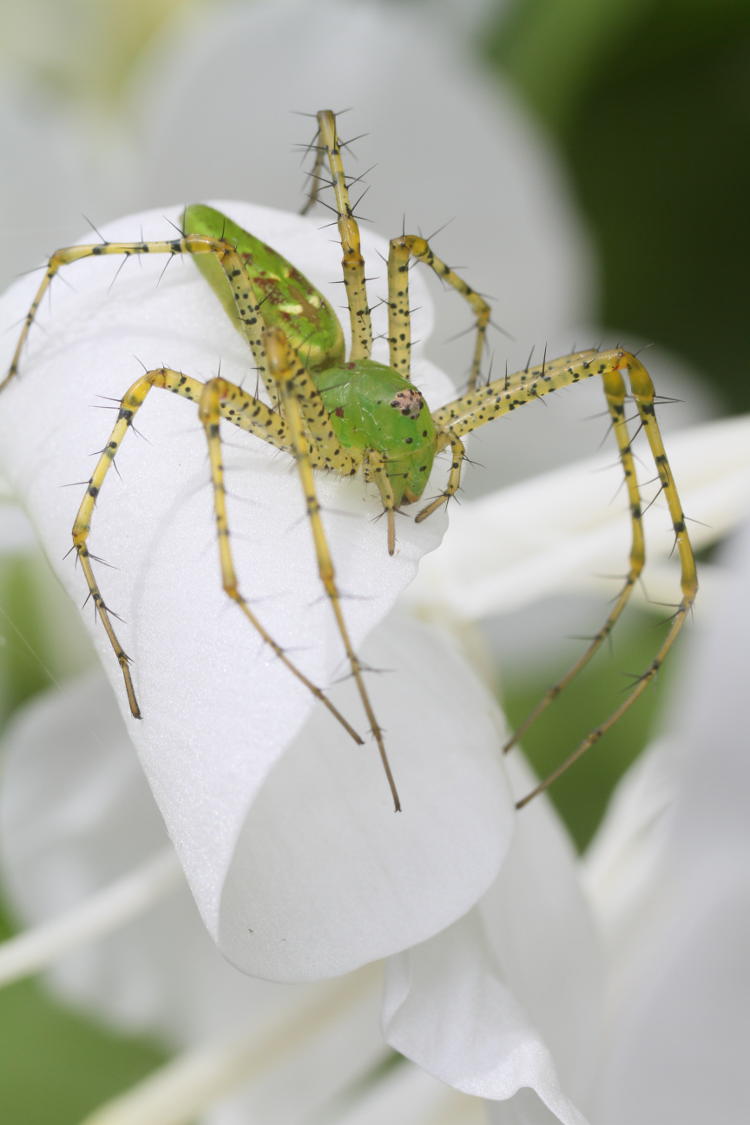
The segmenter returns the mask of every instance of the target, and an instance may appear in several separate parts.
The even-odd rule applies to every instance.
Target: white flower
[[[723,607],[676,709],[680,725],[671,735],[671,754],[657,747],[626,781],[584,873],[599,927],[589,917],[571,847],[543,801],[524,810],[502,873],[473,912],[446,931],[390,961],[384,1019],[388,1040],[431,1072],[465,1092],[501,1100],[492,1120],[541,1121],[535,1091],[561,1122],[598,1121],[661,1121],[668,1103],[690,1124],[720,1106],[716,1120],[741,1120],[747,1108],[734,1046],[745,1040],[742,988],[747,910],[742,718],[747,556],[739,558]],[[189,1050],[161,1076],[128,1094],[101,1116],[102,1123],[186,1120],[224,1089],[251,1083],[205,1121],[227,1125],[255,1113],[300,1120],[295,1081],[304,1083],[309,1120],[358,1121],[396,1097],[409,1121],[428,1121],[444,1100],[426,1080],[401,1069],[350,1095],[350,1087],[382,1059],[376,1017],[378,977],[366,970],[334,985],[289,989],[243,978],[218,960],[192,916],[186,893],[177,888],[154,912],[58,966],[57,984],[75,1000],[131,1029],[155,1029]],[[97,676],[40,704],[14,728],[7,760],[2,849],[24,914],[37,918],[66,909],[74,885],[85,896],[140,860],[143,886],[155,885],[161,899],[169,872],[160,858],[161,827],[108,691]],[[456,1120],[471,1120],[475,1101],[455,1105]],[[684,1071],[694,1043],[702,1064]],[[184,1116],[165,1117],[176,1100]],[[519,788],[529,784],[517,762]]]
[[[101,490],[92,522],[91,550],[117,569],[98,568],[105,600],[123,619],[143,720],[126,720],[208,928],[227,956],[246,971],[273,978],[306,979],[335,975],[422,939],[466,911],[493,878],[508,843],[510,803],[495,752],[498,725],[453,667],[425,672],[430,643],[386,636],[365,659],[382,672],[370,687],[407,815],[395,819],[374,744],[361,753],[328,712],[312,714],[314,699],[256,634],[220,588],[205,441],[195,404],[153,390],[133,425],[148,441],[129,433]],[[76,290],[61,293],[46,335],[31,346],[20,376],[3,394],[0,427],[1,456],[11,485],[24,498],[52,557],[62,557],[83,489],[60,487],[89,473],[92,446],[105,447],[119,398],[141,372],[133,354],[153,368],[161,363],[206,380],[220,357],[223,377],[247,383],[251,354],[191,262],[178,262],[151,293],[165,260],[151,254],[142,266],[105,293],[97,258],[76,265]],[[331,608],[322,593],[300,482],[289,459],[250,435],[224,433],[231,542],[241,586],[264,625],[314,683],[326,686],[348,672]],[[418,555],[436,544],[443,520],[399,520],[398,553],[389,558],[377,500],[366,499],[362,483],[323,478],[318,487],[349,630],[357,648],[414,574]],[[224,203],[222,209],[284,253],[320,286],[337,273],[340,249],[308,219]],[[101,232],[112,242],[137,229],[149,240],[168,233],[179,209],[121,220]],[[36,282],[24,278],[3,299],[3,320],[14,324],[30,304]],[[120,670],[99,622],[91,616],[92,635],[127,715]],[[354,726],[367,723],[350,681],[332,689],[333,699]],[[416,350],[415,375],[424,391],[450,392]],[[64,558],[59,573],[73,596],[85,593],[80,574]],[[110,401],[115,411],[97,413],[93,443],[91,405]],[[283,873],[295,869],[301,890],[294,895]],[[463,706],[476,718],[470,731],[464,726]],[[384,248],[367,240],[368,259]],[[355,833],[362,845],[356,861],[352,850]],[[22,419],[34,414],[33,431],[26,431]]]
[[[481,1103],[442,1091],[412,1067],[369,1082],[384,1054],[377,1022],[378,970],[356,967],[391,953],[384,1011],[390,1041],[462,1091],[504,1100],[497,1119],[540,1122],[538,1096],[562,1122],[580,1122],[598,1084],[596,1045],[602,1034],[600,951],[569,845],[545,803],[538,802],[514,825],[506,783],[496,758],[500,724],[493,703],[439,632],[386,614],[439,534],[439,521],[399,521],[399,555],[388,559],[376,505],[338,480],[319,482],[348,622],[366,661],[392,671],[370,678],[406,811],[395,818],[373,746],[351,746],[328,714],[307,718],[311,700],[270,657],[219,590],[203,439],[192,406],[154,391],[137,424],[149,442],[129,436],[118,463],[125,484],[109,479],[97,503],[93,549],[119,568],[99,572],[107,600],[123,614],[145,719],[138,727],[124,714],[209,930],[222,951],[249,973],[316,984],[282,986],[242,976],[222,962],[197,921],[106,686],[94,677],[40,703],[13,728],[4,787],[3,851],[16,901],[29,921],[70,914],[5,948],[0,963],[9,976],[131,918],[144,917],[59,966],[58,981],[70,996],[128,1027],[158,1031],[187,1053],[163,1073],[103,1112],[98,1123],[187,1121],[200,1111],[211,1125],[250,1120],[314,1120],[362,1125],[389,1116],[434,1122],[441,1111],[467,1123]],[[238,7],[178,35],[173,28],[132,82],[138,151],[115,161],[121,206],[228,195],[293,206],[300,191],[295,177],[278,182],[279,135],[287,136],[286,109],[353,103],[377,139],[387,206],[378,210],[384,230],[399,231],[403,210],[426,227],[456,213],[461,226],[440,236],[447,258],[463,261],[471,246],[471,277],[497,297],[498,318],[517,336],[510,362],[525,360],[530,341],[567,351],[571,322],[584,319],[587,269],[554,168],[511,105],[499,114],[488,94],[468,94],[466,68],[451,44],[425,34],[421,20],[377,5],[287,3]],[[91,414],[99,394],[119,398],[141,369],[165,363],[199,377],[248,378],[248,354],[189,262],[175,262],[157,288],[162,261],[132,263],[104,293],[117,265],[92,262],[70,268],[74,294],[59,286],[24,362],[24,379],[0,398],[0,458],[56,560],[65,549],[79,493],[58,485],[89,476],[88,453],[106,440],[110,418]],[[253,529],[233,540],[259,614],[315,680],[325,684],[342,668],[340,644],[318,582],[298,480],[285,459],[234,432],[225,434],[234,526]],[[582,550],[590,569],[622,569],[621,532],[601,531],[593,567],[575,520],[588,506],[586,473],[553,493],[550,480],[488,501],[493,531],[529,528],[529,512],[553,506],[561,526],[575,529],[564,558],[528,540],[512,558],[480,528],[474,507],[412,600],[435,616],[436,588],[451,591],[450,615],[463,621],[499,609],[513,586],[530,599],[579,573]],[[239,221],[266,236],[323,287],[339,277],[338,250],[312,225],[239,207]],[[109,237],[162,236],[176,208],[121,221]],[[122,685],[101,628],[91,625],[122,710]],[[362,708],[350,684],[331,693],[355,726]],[[742,442],[723,439],[722,486],[732,457],[747,478]],[[478,533],[482,545],[469,606],[465,552]],[[13,320],[25,313],[34,282],[24,282],[9,299]],[[62,581],[80,601],[83,580],[69,561],[59,567]],[[435,80],[462,131],[457,137],[435,106]],[[492,184],[491,210],[466,204],[466,183],[477,196]],[[221,1092],[251,1080],[237,1100],[213,1107]],[[448,391],[423,359],[417,377]],[[368,52],[341,50],[346,43],[368,43]],[[423,153],[439,153],[439,169],[431,168]],[[318,979],[350,972],[333,985]]]
[[[662,739],[624,781],[589,855],[584,872],[603,936],[609,975],[608,1018],[602,1052],[602,1072],[591,1108],[592,1119],[618,1125],[636,1121],[649,1125],[671,1118],[687,1124],[745,1121],[750,1111],[744,1049],[749,1037],[747,948],[750,937],[750,832],[747,825],[750,772],[746,731],[747,639],[750,632],[750,524],[746,523],[724,554],[725,579],[713,613],[701,616],[684,680],[673,701],[672,716]]]
[[[149,443],[130,437],[116,463],[128,487],[109,479],[97,502],[92,548],[118,569],[99,573],[106,600],[122,616],[145,720],[132,728],[208,926],[230,957],[259,973],[301,977],[333,973],[417,940],[467,909],[495,873],[508,838],[490,795],[504,786],[491,755],[496,736],[489,718],[479,739],[475,781],[471,754],[432,706],[434,684],[418,695],[419,661],[380,659],[396,673],[378,676],[373,688],[395,760],[410,743],[431,758],[427,769],[412,750],[410,766],[394,763],[403,800],[431,824],[427,835],[393,823],[377,757],[347,745],[330,718],[320,732],[335,760],[326,767],[327,749],[302,754],[321,797],[308,796],[306,818],[315,848],[297,828],[290,844],[315,867],[321,892],[312,913],[337,920],[323,961],[311,960],[308,944],[276,940],[285,927],[284,898],[267,857],[260,865],[280,929],[266,932],[247,912],[247,886],[237,883],[234,856],[262,854],[241,832],[252,796],[303,722],[310,698],[256,639],[219,589],[203,439],[192,407],[153,391],[138,421]],[[419,222],[441,222],[460,206],[466,182],[462,161],[444,161],[436,182],[419,153],[445,139],[445,120],[432,106],[430,89],[435,74],[463,125],[461,143],[479,183],[500,183],[511,151],[515,161],[489,236],[473,210],[460,236],[480,246],[490,286],[501,277],[496,263],[510,255],[517,263],[512,282],[503,280],[497,294],[525,352],[528,335],[555,332],[581,304],[586,272],[553,166],[515,110],[470,87],[468,66],[447,37],[425,35],[415,13],[383,14],[380,6],[289,3],[213,12],[201,28],[172,29],[132,82],[139,151],[114,161],[120,198],[206,198],[212,183],[259,199],[299,201],[299,175],[279,179],[279,136],[294,136],[288,106],[311,110],[342,99],[366,110],[361,123],[384,140],[385,221],[398,231],[404,206],[420,207]],[[174,263],[156,288],[163,261],[137,262],[106,292],[118,263],[84,262],[67,271],[74,293],[55,285],[52,308],[56,326],[46,351],[42,313],[19,385],[8,389],[0,406],[3,462],[16,490],[25,497],[54,559],[64,552],[79,496],[58,486],[89,476],[91,451],[107,439],[106,412],[92,441],[92,406],[119,398],[141,369],[165,363],[205,379],[217,371],[239,381],[248,377],[248,353],[188,262]],[[234,534],[241,574],[253,574],[247,596],[260,599],[259,614],[312,678],[323,683],[346,672],[328,606],[321,597],[298,482],[283,458],[240,435],[230,435],[227,455],[236,527],[252,522],[251,538]],[[381,526],[351,537],[347,503],[361,512],[361,489],[320,482],[349,627],[357,645],[412,575],[417,556],[438,540],[441,516],[420,526],[399,520],[399,555],[388,560]],[[323,286],[340,279],[339,254],[327,231],[290,217],[268,237]],[[384,838],[389,859],[372,851],[347,888],[334,858],[350,850],[313,822],[328,806],[346,842],[347,816]],[[368,807],[351,811],[334,779],[364,762],[355,785]],[[264,104],[247,138],[218,106]],[[245,66],[248,53],[284,77],[284,100],[267,99],[263,68]],[[343,31],[350,42],[367,42],[372,69],[340,49]],[[144,235],[170,233],[164,209],[144,219]],[[22,282],[7,320],[23,316],[34,283]],[[424,866],[443,870],[440,896],[433,896],[421,874]],[[77,599],[81,597],[81,577],[67,561],[60,576]],[[440,726],[448,758],[435,769],[432,723]],[[348,901],[358,952],[353,953],[337,906]],[[140,217],[119,225],[119,237],[140,237]],[[409,97],[391,80],[408,64],[411,79]],[[111,671],[117,672],[101,629],[92,632]],[[361,705],[337,687],[350,722]],[[381,911],[377,886],[404,907]],[[186,759],[199,769],[192,786],[185,785]],[[387,934],[367,919],[367,911],[387,922]],[[263,233],[263,221],[247,215],[243,222]],[[215,772],[217,743],[222,746],[223,773]],[[415,335],[428,335],[428,322],[416,320]],[[32,436],[19,422],[34,413]],[[366,827],[372,815],[382,817],[381,828]],[[457,299],[453,304],[463,326],[466,313]],[[247,754],[250,738],[264,750]],[[414,302],[424,303],[415,277]],[[429,187],[430,211],[420,208]],[[375,782],[378,804],[367,801]],[[307,138],[310,122],[296,124]],[[409,108],[398,131],[393,122]],[[331,900],[321,893],[328,878]]]

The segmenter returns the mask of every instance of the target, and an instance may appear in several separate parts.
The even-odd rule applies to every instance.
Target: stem
[[[147,910],[180,885],[182,874],[173,850],[168,848],[151,857],[144,863],[61,915],[0,944],[0,987],[46,968],[61,959],[64,954],[96,940],[121,927]]]

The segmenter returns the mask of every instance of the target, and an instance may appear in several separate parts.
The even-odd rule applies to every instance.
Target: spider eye
[[[424,399],[420,392],[415,388],[409,388],[397,392],[393,399],[391,400],[390,405],[401,412],[405,417],[409,417],[414,419],[418,417],[424,405]]]

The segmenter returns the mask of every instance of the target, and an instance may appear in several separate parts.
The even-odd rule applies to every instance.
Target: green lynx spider
[[[655,656],[619,707],[592,731],[551,775],[517,803],[519,808],[545,788],[607,731],[641,694],[657,672],[683,626],[697,591],[695,564],[681,505],[656,421],[652,380],[638,358],[622,350],[577,352],[482,384],[479,373],[491,311],[487,302],[435,254],[426,238],[403,234],[391,240],[387,266],[389,367],[371,360],[372,330],[358,224],[352,212],[334,113],[319,111],[311,189],[303,212],[316,203],[326,161],[333,187],[352,342],[347,359],[342,329],[329,303],[288,261],[220,213],[202,204],[185,208],[180,236],[165,241],[107,242],[63,248],[53,253],[25,320],[3,388],[18,372],[21,353],[45,292],[61,267],[94,255],[191,254],[249,344],[271,406],[219,376],[204,383],[165,366],[145,372],[122,396],[117,421],[92,473],[73,526],[73,544],[95,606],[121,668],[131,712],[141,717],[127,657],[118,639],[97,582],[87,544],[97,496],[135,416],[152,388],[166,389],[196,403],[208,446],[223,589],[288,669],[331,712],[357,742],[363,741],[322,690],[307,678],[266,630],[239,590],[229,538],[219,422],[224,419],[294,456],[304,494],[320,575],[356,686],[385,770],[396,810],[401,807],[380,727],[348,631],[317,498],[314,470],[328,470],[345,477],[360,472],[378,488],[386,519],[388,552],[395,551],[395,511],[421,499],[437,452],[450,450],[450,464],[444,490],[416,513],[417,523],[427,518],[457,493],[461,479],[464,435],[551,392],[593,376],[600,376],[623,471],[630,507],[631,543],[628,573],[606,619],[583,654],[541,700],[503,749],[508,750],[600,648],[625,608],[646,559],[640,495],[624,402],[631,396],[654,460],[673,526],[681,567],[681,597],[667,634]],[[467,392],[431,413],[410,378],[409,266],[419,260],[466,300],[475,318],[475,340]]]

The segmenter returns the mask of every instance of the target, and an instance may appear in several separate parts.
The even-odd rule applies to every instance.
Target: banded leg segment
[[[364,464],[365,480],[374,482],[377,486],[379,491],[387,521],[387,548],[390,555],[395,553],[395,522],[394,518],[395,506],[394,490],[386,468],[387,461],[384,455],[376,450],[369,450],[366,454]]]
[[[410,378],[411,328],[411,315],[409,297],[409,262],[413,258],[424,263],[442,280],[449,285],[467,301],[475,316],[476,336],[467,389],[472,392],[477,385],[491,312],[490,305],[453,270],[433,252],[427,240],[414,235],[403,235],[390,241],[388,264],[388,326],[389,362],[404,378]]]
[[[624,413],[625,398],[622,377],[628,377],[633,398],[658,472],[661,488],[665,495],[680,559],[682,595],[667,635],[654,658],[620,706],[585,738],[554,772],[516,804],[519,808],[545,789],[602,737],[636,701],[656,674],[679,634],[694,602],[698,587],[695,561],[678,492],[667,458],[655,414],[655,392],[649,375],[639,360],[628,352],[617,349],[609,352],[587,352],[562,358],[497,380],[446,405],[433,415],[436,424],[450,435],[465,435],[492,420],[558,389],[596,375],[602,378],[623,467],[630,504],[632,532],[630,569],[610,615],[589,648],[556,686],[566,685],[588,661],[603,641],[624,609],[645,560],[640,493]],[[523,725],[524,731],[551,700],[544,696],[539,708]],[[550,693],[553,699],[560,692],[553,688]]]
[[[318,201],[322,186],[331,186],[330,182],[325,180],[321,174],[325,156],[325,150],[323,145],[317,143],[320,133],[319,127],[312,141],[306,149],[314,152],[314,159],[313,166],[308,175],[310,184],[307,196],[299,212],[302,215],[306,215]]]
[[[335,115],[329,109],[317,113],[320,143],[327,156],[332,179],[336,206],[337,222],[343,252],[342,263],[347,300],[350,316],[352,344],[349,359],[353,361],[369,358],[372,347],[372,329],[369,304],[367,297],[364,260],[362,255],[359,228],[351,207],[347,182],[342,161],[340,140],[337,134]],[[312,191],[316,197],[320,163],[317,159],[313,172],[315,179]]]
[[[230,542],[219,420],[225,411],[227,402],[235,398],[238,388],[224,379],[215,378],[203,385],[199,405],[199,416],[207,438],[213,490],[214,507],[223,590],[237,606],[280,661],[334,716],[355,741],[362,745],[362,739],[319,687],[312,682],[288,657],[283,649],[268,632],[254,613],[239,588]]]
[[[588,647],[566,672],[544,695],[515,730],[502,749],[505,754],[521,740],[529,728],[560,695],[564,689],[589,662],[610,634],[628,603],[645,564],[645,541],[642,516],[643,507],[625,411],[626,388],[620,370],[608,372],[603,378],[604,388],[613,429],[617,442],[628,495],[631,520],[631,542],[628,571],[605,622],[592,638]]]
[[[208,441],[223,585],[227,593],[240,607],[245,616],[285,666],[332,714],[354,740],[361,744],[362,739],[328,698],[289,658],[251,610],[238,588],[230,547],[218,420],[222,417],[251,432],[265,424],[259,420],[264,413],[276,418],[279,430],[275,439],[266,432],[265,439],[281,448],[287,448],[286,430],[283,423],[269,408],[226,380],[215,379],[204,384],[177,371],[161,368],[147,372],[134,383],[122,398],[117,420],[89,481],[72,530],[73,544],[84,573],[90,594],[122,670],[131,713],[140,719],[140,712],[129,669],[129,658],[121,646],[111,622],[111,613],[105,604],[92,568],[88,542],[95,505],[102,486],[135,416],[153,387],[171,391],[196,403]],[[257,403],[260,412],[255,415],[250,403]]]
[[[364,682],[362,663],[354,650],[344,616],[333,563],[323,523],[315,484],[309,439],[302,404],[305,395],[299,393],[299,381],[308,375],[289,348],[283,333],[275,329],[269,329],[265,335],[271,375],[277,380],[282,408],[290,432],[295,460],[305,496],[306,510],[310,525],[320,578],[332,609],[337,628],[356,687],[376,742],[393,800],[395,811],[401,811],[400,800],[386,751],[383,731],[378,722]]]
[[[446,487],[440,495],[435,498],[416,515],[415,522],[421,522],[446,503],[456,494],[460,486],[462,468],[465,457],[465,450],[463,442],[458,438],[449,433],[444,433],[439,436],[438,449],[442,449],[449,444],[451,448],[451,462]]]
[[[555,391],[595,376],[602,376],[609,370],[617,369],[620,358],[628,354],[619,350],[605,352],[589,350],[554,359],[496,379],[459,397],[433,412],[433,420],[438,429],[443,429],[455,436],[462,436],[499,417]]]
[[[201,255],[205,254],[214,255],[225,274],[232,290],[241,329],[251,347],[256,364],[263,378],[267,382],[267,369],[263,339],[263,323],[260,307],[247,283],[246,263],[232,244],[223,240],[194,234],[170,240],[134,242],[106,242],[60,248],[49,258],[45,272],[26,316],[7,374],[0,383],[0,392],[18,372],[21,354],[41,303],[53,279],[62,267],[87,258],[111,255],[130,256],[150,254],[166,254],[172,256],[183,254]]]

